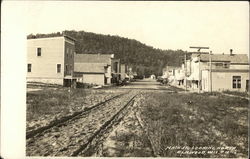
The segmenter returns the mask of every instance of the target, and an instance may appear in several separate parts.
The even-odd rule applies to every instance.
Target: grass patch
[[[143,109],[141,113],[143,119],[147,123],[148,129],[148,133],[154,142],[154,146],[158,151],[158,155],[166,157],[247,157],[248,137],[248,129],[247,124],[248,118],[248,100],[242,99],[237,99],[216,94],[196,94],[198,93],[181,94],[171,93],[173,94],[156,93],[148,95],[146,98]],[[178,149],[170,149],[169,146],[178,146],[182,147],[184,146],[193,147],[197,146],[200,147],[211,146],[215,148],[226,146],[236,147],[237,153],[229,152],[231,153],[207,153],[208,151],[204,154],[184,154],[178,153]]]
[[[223,93],[233,95],[244,97],[250,98],[249,97],[249,92],[242,92],[234,91],[230,91],[226,90],[228,91],[223,91]]]
[[[70,108],[69,106],[70,104],[78,102],[79,101],[75,99],[83,99],[86,95],[86,91],[83,89],[71,89],[69,92],[69,88],[63,88],[59,89],[44,89],[40,91],[28,92],[27,93],[27,112],[29,113],[27,116],[27,120],[28,120],[32,119],[37,117],[35,116],[40,116],[48,114],[56,114],[61,112],[64,111],[68,112]]]
[[[36,124],[37,127],[40,124],[45,124],[51,120],[54,120],[54,118],[59,118],[66,115],[70,114],[74,112],[82,110],[90,106],[104,101],[121,92],[112,90],[94,89],[86,89],[80,88],[72,89],[64,87],[58,88],[45,87],[40,89],[42,90],[32,91],[28,91],[26,95],[27,113],[26,117],[28,125],[32,125]]]
[[[171,84],[169,88],[173,91],[176,92],[182,91],[184,91],[186,90],[172,85]]]
[[[63,86],[56,84],[52,84],[37,82],[28,82],[27,84],[27,88],[41,87],[45,88],[49,87],[58,88],[62,88]]]

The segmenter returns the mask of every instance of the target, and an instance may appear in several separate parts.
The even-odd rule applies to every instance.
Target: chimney
[[[233,49],[230,49],[230,56],[234,55],[233,54]]]

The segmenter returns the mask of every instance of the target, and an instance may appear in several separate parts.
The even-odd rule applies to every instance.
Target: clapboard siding
[[[63,83],[63,79],[66,75],[65,69],[66,65],[70,66],[69,69],[67,76],[72,74],[74,67],[74,57],[75,49],[74,42],[69,41],[63,37],[54,37],[52,38],[29,39],[27,41],[27,64],[31,64],[31,72],[27,72],[27,81],[42,81],[40,82],[49,81],[45,83],[52,83],[54,82],[59,83]],[[61,72],[57,74],[57,64],[61,64]],[[41,56],[37,56],[37,48],[41,48]],[[66,56],[66,54],[67,53],[70,55]]]

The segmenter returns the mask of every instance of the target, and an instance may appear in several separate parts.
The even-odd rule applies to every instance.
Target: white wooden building
[[[120,72],[120,60],[114,58],[114,54],[76,54],[75,58],[74,69],[74,73],[76,77],[77,75],[77,82],[92,84],[102,85],[111,84],[111,83],[116,80],[113,80],[119,78]]]
[[[75,42],[73,38],[63,35],[64,36],[44,38],[28,39],[27,42],[27,82],[39,82],[46,83],[63,85],[67,86],[71,85],[72,81],[74,81],[73,73],[74,67]]]

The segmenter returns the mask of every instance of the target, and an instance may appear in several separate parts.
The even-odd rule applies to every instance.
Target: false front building
[[[249,67],[248,56],[245,54],[233,54],[231,49],[229,54],[193,54],[191,58],[191,75],[187,79],[192,81],[197,84],[200,83],[200,90],[205,91],[227,91],[225,90],[234,91],[249,91]],[[193,87],[199,89],[197,86],[193,85]],[[211,68],[210,66],[211,63]]]

